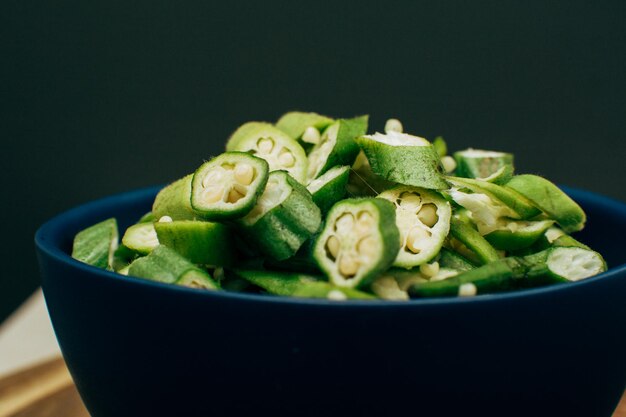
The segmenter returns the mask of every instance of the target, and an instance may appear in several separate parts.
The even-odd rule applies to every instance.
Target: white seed
[[[234,188],[232,188],[229,193],[227,201],[230,203],[235,203],[239,200],[244,197],[244,194],[243,194],[236,189]]]
[[[225,190],[222,185],[214,185],[216,186],[211,186],[204,189],[202,196],[203,201],[209,204],[214,203],[222,199]]]
[[[356,232],[359,234],[365,234],[370,232],[374,226],[374,219],[372,215],[367,212],[362,212],[358,215],[356,227]]]
[[[421,241],[430,237],[429,232],[425,230],[418,227],[414,227],[409,233],[407,237],[406,247],[413,253],[419,253],[422,249]]]
[[[244,163],[240,163],[235,167],[234,174],[234,179],[241,184],[246,185],[250,185],[254,177],[254,170],[252,166],[248,164]]]
[[[272,150],[274,146],[274,143],[272,139],[268,138],[261,138],[257,143],[257,147],[260,153],[263,154],[269,154]]]
[[[338,218],[335,224],[335,229],[341,234],[347,234],[351,233],[354,226],[354,216],[350,213],[345,213]]]
[[[372,291],[381,298],[388,300],[409,300],[408,293],[400,288],[397,281],[391,276],[382,276],[374,281],[371,286]]]
[[[157,221],[160,223],[168,223],[173,221],[173,220],[170,216],[164,215]]]
[[[302,140],[307,143],[314,144],[318,144],[320,141],[321,136],[319,130],[313,126],[308,126],[305,130],[302,136]]]
[[[415,208],[415,209],[419,207],[421,203],[421,198],[419,195],[412,193],[403,193],[400,197],[400,205],[404,208]]]
[[[332,256],[332,257],[336,259],[340,248],[340,243],[339,239],[335,236],[332,236],[327,240],[326,247],[328,251]]]
[[[456,168],[457,164],[453,157],[449,156],[445,156],[441,158],[441,161],[445,171],[449,173],[453,172]]]
[[[432,263],[427,263],[420,265],[419,269],[422,274],[427,277],[433,277],[437,275],[439,271],[440,266],[439,265],[436,261]]]
[[[341,257],[339,264],[339,270],[342,275],[349,277],[356,275],[360,265],[358,261],[354,256],[350,255],[345,255]]]
[[[461,296],[475,296],[477,293],[477,287],[472,283],[466,283],[459,286],[458,295]]]
[[[342,292],[338,290],[332,290],[327,294],[327,298],[328,300],[337,301],[343,301],[347,300],[347,296]]]
[[[375,257],[378,253],[377,248],[378,250],[377,240],[373,237],[366,237],[360,241],[357,245],[357,250],[363,257],[371,259]]]
[[[436,212],[438,208],[434,204],[428,203],[429,204],[424,204],[418,213],[418,217],[423,224],[429,227],[433,227],[437,223],[438,219]]]
[[[293,167],[295,164],[295,158],[292,153],[288,150],[285,149],[279,156],[278,159],[279,163],[284,167],[289,168]]]
[[[208,187],[215,184],[220,182],[223,179],[224,175],[223,171],[219,168],[217,168],[208,172],[205,176],[202,181],[202,186],[204,187]]]
[[[402,133],[403,131],[403,125],[398,119],[392,118],[386,121],[384,129],[385,133],[394,132]]]

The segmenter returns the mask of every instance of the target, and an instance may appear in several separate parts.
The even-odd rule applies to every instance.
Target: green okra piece
[[[218,288],[217,284],[213,281],[209,274],[195,265],[172,249],[160,245],[150,252],[147,256],[136,259],[130,266],[127,275],[165,283],[184,285],[197,288],[214,289]]]
[[[318,235],[315,234],[305,241],[294,255],[286,260],[276,261],[270,258],[265,260],[265,265],[270,269],[277,269],[283,271],[292,271],[315,275],[322,274],[313,256],[314,246]]]
[[[359,153],[360,149],[355,140],[358,137],[366,133],[368,124],[368,116],[362,116],[349,119],[340,119],[335,122],[324,130],[319,143],[312,149],[308,156],[309,164],[307,172],[307,180],[310,182],[335,166],[339,166],[346,165],[351,166]]]
[[[292,138],[296,140],[300,140],[306,143],[315,145],[318,144],[321,138],[321,132],[334,122],[332,118],[311,112],[292,111],[285,114],[276,122],[276,127],[286,133]]]
[[[181,221],[166,221],[162,220],[153,224],[160,244],[172,249],[193,263],[210,266],[228,266],[232,263],[234,250],[232,239],[232,230],[226,225],[214,222],[185,220]]]
[[[164,216],[168,216],[174,220],[193,220],[197,218],[191,206],[191,186],[193,175],[192,173],[164,187],[157,195],[153,204],[152,210],[153,218],[157,220]]]
[[[302,298],[323,298],[334,301],[342,301],[350,299],[359,300],[377,299],[374,295],[353,288],[345,287],[339,287],[326,282],[319,281],[310,283],[299,288],[291,296]]]
[[[73,239],[72,257],[80,261],[100,268],[113,269],[113,258],[118,245],[118,228],[116,218],[110,218],[89,227],[77,233]]]
[[[378,197],[389,201],[394,204],[396,212],[396,223],[400,233],[401,246],[393,265],[397,267],[410,268],[426,263],[435,257],[439,252],[448,234],[450,228],[451,210],[450,204],[438,193],[421,188],[402,185],[393,188],[382,193]]]
[[[342,199],[345,195],[350,172],[350,167],[346,165],[344,166],[335,166],[319,177],[311,181],[307,187],[312,196],[313,200],[320,209],[323,214],[327,213],[334,203]]]
[[[140,218],[137,222],[138,223],[150,223],[158,220],[159,219],[155,219],[154,213],[151,211],[146,213],[142,216]]]
[[[475,268],[475,265],[466,258],[456,252],[446,248],[442,248],[440,252],[438,261],[441,268],[452,269],[461,272],[470,270]]]
[[[362,198],[360,199],[345,199],[335,204],[328,213],[325,226],[318,238],[314,248],[314,257],[320,268],[334,285],[342,287],[357,288],[364,288],[380,273],[388,268],[394,261],[400,248],[400,234],[396,225],[396,217],[395,206],[388,201],[377,198]]]
[[[373,172],[389,181],[407,185],[437,190],[448,189],[448,184],[444,179],[439,155],[431,143],[425,139],[408,134],[391,131],[386,134],[377,133],[370,135],[358,137],[357,141],[367,157]]]
[[[269,168],[267,161],[244,152],[226,152],[201,165],[194,173],[191,184],[191,206],[196,214],[206,220],[222,220],[239,218],[244,216],[252,210],[256,203],[258,197],[263,191],[267,181]]]
[[[273,171],[269,175],[266,187],[253,209],[244,217],[238,220],[243,233],[256,247],[258,251],[276,260],[283,260],[292,257],[307,239],[317,232],[321,223],[321,212],[313,200],[311,195],[305,187],[294,179],[286,171]]]
[[[488,182],[470,178],[450,177],[446,179],[455,186],[469,189],[475,193],[487,195],[491,199],[509,208],[513,212],[508,217],[516,219],[529,219],[542,213],[526,196],[517,192],[511,188]]]
[[[514,162],[513,154],[509,153],[468,148],[468,149],[456,152],[453,155],[457,165],[455,173],[457,177],[480,179],[502,184],[510,179],[514,171]]]
[[[586,216],[581,207],[554,184],[546,179],[539,176],[526,174],[514,176],[511,180],[506,183],[506,188],[510,189],[524,196],[543,212],[558,223],[565,232],[569,233],[582,230],[586,221]]]
[[[229,140],[226,146],[227,151],[233,151],[248,152],[259,158],[266,160],[269,167],[269,171],[281,170],[285,170],[294,178],[301,183],[305,183],[308,163],[305,151],[299,143],[281,130],[267,123],[253,122],[245,124],[238,129]]]
[[[499,260],[500,256],[490,243],[476,230],[471,225],[452,217],[450,225],[450,235],[452,236],[462,243],[475,254],[478,261],[482,264],[487,264]]]
[[[386,180],[373,172],[364,152],[360,151],[350,171],[349,176],[348,183],[346,186],[346,190],[349,195],[353,197],[374,197],[386,190],[398,185],[397,183]]]
[[[297,291],[308,284],[319,281],[323,278],[322,277],[306,274],[282,272],[267,270],[255,270],[235,269],[233,272],[239,277],[262,289],[271,294],[286,296],[291,296]]]
[[[448,151],[446,142],[442,136],[438,136],[433,140],[432,144],[435,150],[439,156],[440,158],[446,156]]]
[[[512,220],[502,220],[502,226],[487,234],[484,237],[494,248],[507,251],[524,249],[531,246],[544,235],[548,228],[552,226],[555,221],[549,220],[528,221]]]
[[[599,274],[607,270],[607,266],[602,256],[598,253],[592,250],[581,247],[569,246],[564,247],[556,246],[537,253],[522,258],[528,263],[528,270],[526,274],[528,278],[530,285],[542,285],[561,282],[573,282]]]
[[[122,245],[126,248],[131,250],[141,255],[145,255],[151,252],[156,247],[159,245],[159,240],[153,223],[149,222],[142,223],[138,223],[131,226],[126,230],[122,238]]]

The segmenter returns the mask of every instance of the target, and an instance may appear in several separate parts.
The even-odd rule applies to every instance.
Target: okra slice
[[[404,133],[390,131],[386,134],[376,133],[372,135],[362,136],[357,139],[358,144],[363,150],[369,162],[374,173],[388,180],[402,184],[437,190],[445,189],[449,186],[443,178],[440,158],[432,144],[425,139]]]
[[[461,272],[476,268],[468,259],[457,253],[453,251],[446,248],[442,248],[439,257],[438,261],[441,268],[452,269]]]
[[[528,221],[510,220],[503,220],[501,227],[489,233],[484,236],[487,241],[492,244],[494,248],[502,250],[518,250],[529,247],[542,237],[547,230],[555,223],[551,220]]]
[[[279,129],[269,124],[255,122],[251,122],[240,127],[227,144],[227,151],[233,151],[248,152],[259,158],[266,160],[269,166],[269,171],[282,170],[287,171],[290,175],[301,183],[305,183],[308,162],[305,152],[301,145],[294,139]]]
[[[311,181],[307,187],[312,196],[313,200],[318,206],[323,214],[327,212],[333,204],[343,198],[346,192],[346,187],[350,173],[350,166],[335,166],[319,177]]]
[[[447,177],[447,180],[455,186],[461,188],[466,188],[475,193],[484,194],[488,196],[492,200],[510,208],[513,212],[509,217],[516,219],[528,219],[538,215],[542,212],[528,198],[509,187],[502,186],[492,183],[475,179],[455,177]]]
[[[321,211],[314,202],[311,195],[305,187],[294,179],[286,171],[273,171],[269,175],[265,189],[252,210],[244,217],[239,220],[245,235],[258,249],[262,253],[276,260],[283,260],[293,256],[307,239],[317,232],[321,223]]]
[[[142,216],[140,218],[137,222],[138,223],[148,223],[156,221],[154,214],[152,211],[146,213]]]
[[[258,196],[263,190],[268,178],[268,163],[264,160],[243,152],[226,152],[201,165],[194,173],[191,184],[191,205],[195,213],[207,220],[218,220],[239,218],[250,212],[256,203]]]
[[[286,133],[292,138],[296,140],[301,140],[306,143],[315,145],[319,143],[322,131],[335,121],[326,116],[311,112],[304,112],[294,111],[284,114],[276,123],[276,127]]]
[[[476,258],[481,264],[485,264],[499,260],[500,256],[490,243],[476,230],[469,224],[452,217],[450,225],[450,235],[459,241],[475,254]]]
[[[442,158],[447,155],[447,145],[443,137],[442,136],[438,136],[433,140],[432,144],[439,157]]]
[[[459,177],[481,179],[500,184],[504,183],[510,179],[513,174],[514,169],[513,160],[513,155],[509,153],[469,148],[465,150],[455,152],[453,156],[457,164],[455,174]]]
[[[542,211],[557,222],[562,227],[565,232],[569,233],[582,230],[586,221],[586,216],[581,207],[554,184],[546,179],[539,176],[526,174],[514,176],[511,180],[506,183],[506,187],[524,196]]]
[[[160,282],[178,284],[193,287],[211,289],[218,289],[217,285],[208,274],[172,249],[160,245],[153,250],[147,256],[136,259],[130,266],[128,270],[128,275]]]
[[[311,283],[319,281],[321,277],[305,274],[282,272],[263,270],[234,270],[233,272],[239,277],[244,279],[254,285],[261,288],[271,294],[286,296],[292,296],[298,290]]]
[[[152,210],[153,218],[158,220],[164,216],[168,216],[174,220],[193,220],[197,218],[191,206],[191,186],[193,175],[192,173],[164,187],[157,195],[153,204]]]
[[[350,299],[361,300],[375,299],[376,297],[367,293],[353,288],[336,286],[322,281],[309,283],[297,289],[292,295],[293,297],[308,298],[323,298],[334,301],[342,301]]]
[[[193,263],[211,266],[230,266],[233,256],[232,232],[228,226],[218,223],[203,221],[192,221],[188,220],[178,221],[168,221],[163,219],[153,224],[160,244],[172,249]]]
[[[325,227],[319,236],[314,249],[314,256],[320,268],[334,285],[353,288],[358,287],[364,288],[381,272],[388,268],[396,258],[400,247],[400,236],[396,223],[396,215],[395,206],[388,201],[377,198],[365,198],[361,199],[346,199],[339,202],[332,207],[327,217]]]
[[[159,245],[159,240],[153,223],[138,223],[129,227],[125,232],[122,238],[122,242],[123,246],[139,254],[144,255],[150,253],[153,249]]]
[[[557,247],[547,250],[548,254],[545,264],[546,273],[556,282],[569,282],[576,281],[596,275],[606,271],[607,267],[605,262],[601,255],[594,251],[579,247]]]
[[[348,183],[346,187],[347,193],[353,197],[365,197],[376,196],[382,192],[399,184],[387,180],[374,173],[364,152],[361,149],[349,173]]]
[[[355,140],[358,137],[365,134],[367,130],[368,120],[368,116],[362,116],[350,119],[340,119],[325,129],[319,142],[311,151],[308,157],[309,163],[307,173],[307,180],[309,182],[323,174],[334,166],[341,165],[346,165],[351,166],[355,161],[360,149]]]
[[[409,299],[408,289],[414,284],[442,280],[458,275],[461,271],[448,268],[440,267],[438,262],[434,262],[430,264],[425,264],[421,267],[410,270],[395,268],[391,268],[376,279],[371,285],[371,291],[380,298],[388,300],[393,300],[400,301]]]
[[[438,254],[449,232],[451,215],[451,205],[442,196],[435,192],[420,188],[408,186],[397,186],[380,194],[379,197],[393,203],[396,211],[396,223],[400,233],[400,249],[392,265],[408,269],[428,262]]]
[[[110,218],[89,227],[77,233],[74,238],[71,257],[80,261],[100,268],[112,269],[113,259],[115,251],[118,245],[118,228],[116,218]]]

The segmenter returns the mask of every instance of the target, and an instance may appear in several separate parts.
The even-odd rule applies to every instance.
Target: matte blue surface
[[[588,215],[588,227],[576,237],[603,254],[611,268],[607,273],[576,283],[473,298],[414,300],[408,302],[303,300],[262,295],[203,291],[126,277],[77,262],[68,255],[75,232],[108,217],[117,217],[121,231],[148,210],[158,188],[150,188],[107,198],[65,212],[42,226],[35,237],[43,282],[44,293],[59,343],[85,404],[93,416],[296,416],[391,416],[403,414],[426,416],[468,415],[497,416],[610,416],[626,385],[626,204],[591,193],[565,188],[583,207]]]

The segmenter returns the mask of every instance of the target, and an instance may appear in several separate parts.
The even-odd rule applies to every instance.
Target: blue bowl
[[[116,217],[123,229],[148,210],[158,188],[150,188],[107,198],[66,211],[41,227],[35,237],[46,300],[61,349],[85,404],[93,416],[390,416],[400,415],[439,416],[455,415],[506,416],[610,416],[626,385],[626,204],[584,191],[566,190],[588,212],[588,227],[578,237],[603,254],[611,267],[607,273],[575,283],[472,298],[413,300],[409,302],[363,301],[334,302],[237,293],[202,291],[127,277],[79,263],[69,256],[74,233],[107,217]]]

